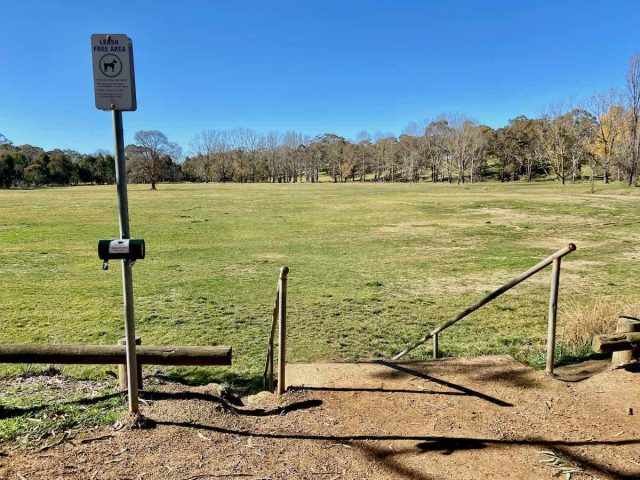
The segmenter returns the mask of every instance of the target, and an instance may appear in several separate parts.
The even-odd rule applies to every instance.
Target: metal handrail
[[[285,369],[286,361],[285,357],[286,345],[286,305],[288,266],[283,266],[280,270],[280,274],[276,291],[276,298],[274,302],[271,327],[270,331],[267,356],[263,378],[263,386],[272,392],[274,388],[274,347],[276,326],[279,326],[279,364],[278,387],[278,394],[284,393],[285,385]]]
[[[473,312],[496,298],[525,280],[553,263],[554,265],[551,286],[549,325],[548,345],[555,349],[555,320],[557,305],[557,298],[559,279],[560,263],[560,259],[566,255],[576,250],[576,245],[571,243],[540,262],[519,276],[502,286],[439,327],[433,330],[421,338],[393,357],[392,360],[397,360],[424,343],[431,338],[434,338],[434,357],[437,357],[437,335]],[[553,354],[551,358],[547,358],[547,370],[552,374],[553,366]],[[549,357],[549,348],[547,357]]]

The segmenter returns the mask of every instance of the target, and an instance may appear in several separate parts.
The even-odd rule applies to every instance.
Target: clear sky
[[[612,87],[622,88],[629,57],[640,48],[640,0],[594,1],[589,0],[483,1],[264,1],[143,1],[119,2],[0,0],[0,132],[18,144],[28,143],[46,148],[71,148],[88,153],[100,148],[112,149],[111,115],[94,107],[90,38],[91,33],[127,33],[134,41],[139,111],[124,114],[125,140],[130,143],[136,130],[161,130],[188,152],[190,138],[201,129],[246,127],[265,132],[269,130],[297,130],[310,135],[331,132],[351,138],[361,129],[399,133],[409,121],[433,118],[443,112],[461,112],[496,128],[519,114],[534,116],[550,103],[571,97],[585,97]]]

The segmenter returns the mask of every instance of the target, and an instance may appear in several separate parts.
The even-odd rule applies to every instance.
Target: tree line
[[[624,91],[610,90],[580,102],[553,105],[537,118],[517,117],[501,128],[493,129],[461,114],[444,114],[432,120],[409,123],[398,137],[390,133],[362,131],[352,140],[330,133],[312,137],[294,131],[261,133],[245,128],[225,130],[204,130],[194,136],[189,146],[190,153],[182,162],[182,149],[159,131],[140,131],[135,134],[134,143],[125,147],[130,181],[149,184],[155,189],[157,183],[166,181],[221,182],[318,182],[322,177],[334,182],[415,182],[419,181],[469,183],[494,179],[502,182],[551,178],[563,183],[589,177],[592,182],[599,176],[605,184],[615,180],[637,185],[640,156],[640,53],[630,59]],[[45,151],[29,145],[15,146],[0,133],[0,185],[68,185],[80,183],[112,183],[115,179],[113,158],[107,151],[86,156],[70,150]]]
[[[61,186],[84,184],[111,184],[116,182],[115,159],[109,151],[99,151],[93,154],[82,154],[76,151],[55,149],[50,151],[31,145],[16,146],[5,136],[0,133],[0,187]],[[137,143],[126,147],[128,174],[131,181],[141,183],[151,183],[154,189],[158,181],[182,181],[181,166],[175,162],[180,158],[180,150],[168,150],[157,156],[158,146],[151,140],[158,134],[168,143],[165,136],[157,132],[147,132],[143,131],[136,134]]]

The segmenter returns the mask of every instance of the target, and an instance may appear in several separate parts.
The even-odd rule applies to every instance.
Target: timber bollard
[[[127,372],[127,368],[126,364],[120,364],[118,367],[118,373],[119,385],[121,390],[128,390]],[[137,362],[137,379],[138,389],[143,389],[142,368],[142,364],[139,362]],[[122,338],[118,340],[118,345],[126,345],[126,338]],[[141,339],[138,335],[135,338],[135,343],[137,346],[141,345]]]
[[[278,314],[279,336],[279,343],[278,347],[279,351],[278,395],[285,394],[286,388],[286,380],[285,376],[286,368],[286,310],[287,288],[287,277],[289,270],[288,266],[283,266],[280,271],[280,277],[279,282],[278,297],[279,309]]]
[[[619,316],[617,326],[616,333],[625,333],[640,332],[640,319],[634,317],[624,316]],[[638,348],[631,350],[617,351],[612,354],[612,366],[617,366],[617,365],[629,362],[635,358],[637,358],[639,353],[640,353]]]

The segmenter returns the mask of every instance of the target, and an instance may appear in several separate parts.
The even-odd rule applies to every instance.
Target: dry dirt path
[[[80,437],[41,453],[10,448],[1,460],[0,477],[15,479],[191,479],[224,478],[358,479],[399,478],[425,480],[448,479],[552,479],[558,471],[570,473],[572,479],[640,479],[640,375],[623,370],[609,370],[577,384],[552,379],[505,356],[473,358],[391,364],[301,364],[288,366],[289,392],[280,400],[268,393],[246,398],[243,406],[234,406],[222,400],[217,386],[190,388],[168,384],[147,395],[150,401],[143,414],[157,422],[156,429],[115,431],[112,427],[86,435],[95,441],[80,443]],[[555,466],[542,463],[557,458]],[[630,407],[637,415],[627,415]]]

